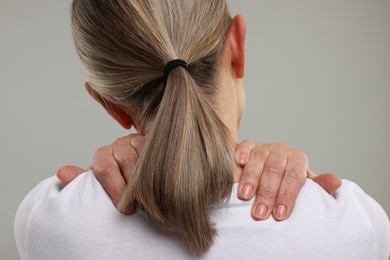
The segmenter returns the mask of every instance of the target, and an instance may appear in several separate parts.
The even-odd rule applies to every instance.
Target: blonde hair
[[[186,247],[194,254],[206,253],[212,245],[216,232],[209,218],[208,211],[210,206],[220,204],[229,197],[233,182],[233,149],[228,130],[216,113],[216,102],[218,68],[231,23],[231,19],[225,0],[125,0],[121,1],[93,0],[74,0],[72,7],[72,22],[74,39],[77,51],[87,72],[91,87],[102,96],[109,101],[137,109],[142,124],[153,117],[144,147],[120,205],[122,209],[134,202],[152,218],[167,227],[177,228]],[[163,70],[165,64],[177,57],[188,62],[188,70],[176,66],[165,80]]]

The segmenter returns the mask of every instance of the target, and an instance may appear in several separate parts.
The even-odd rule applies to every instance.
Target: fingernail
[[[240,165],[244,165],[245,164],[247,159],[247,155],[244,153],[240,153],[238,157],[238,162]]]
[[[267,211],[267,207],[263,204],[259,204],[261,205],[258,205],[254,213],[254,216],[259,219],[265,219]]]
[[[252,194],[252,190],[253,190],[252,186],[248,184],[247,184],[243,187],[242,194],[245,200],[246,199],[250,199]]]
[[[286,213],[286,206],[282,205],[279,205],[276,210],[276,218],[281,219],[279,218],[284,218],[284,217]]]

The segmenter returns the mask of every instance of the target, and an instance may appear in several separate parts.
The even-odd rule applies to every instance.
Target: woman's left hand
[[[307,178],[318,179],[318,183],[329,193],[335,192],[342,183],[336,176],[329,174],[322,175],[318,177],[309,169],[309,163],[306,154],[300,151],[289,148],[282,144],[265,144],[259,143],[255,144],[249,141],[244,141],[236,147],[236,159],[238,164],[243,167],[238,192],[240,198],[244,200],[249,200],[256,195],[252,209],[252,215],[255,220],[263,220],[268,218],[271,213],[276,220],[285,220],[290,216],[293,210],[297,196]]]

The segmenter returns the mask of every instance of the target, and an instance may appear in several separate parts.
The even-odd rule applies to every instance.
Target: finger
[[[331,194],[337,191],[337,190],[342,184],[341,180],[335,175],[329,173],[325,174],[322,174],[312,180],[317,183],[326,191],[330,194]]]
[[[116,161],[119,167],[120,171],[124,178],[126,183],[128,180],[133,169],[138,161],[139,153],[135,147],[137,147],[137,143],[134,139],[139,135],[129,135],[124,137],[118,138],[112,145],[113,154]],[[134,142],[134,147],[133,145]]]
[[[65,166],[57,170],[56,175],[65,185],[69,184],[72,181],[78,176],[83,173],[87,171],[77,166]]]
[[[257,144],[250,153],[249,158],[242,171],[240,182],[238,190],[238,197],[244,200],[248,200],[252,198],[258,186],[261,174],[263,171],[263,167],[264,163],[268,156],[270,151],[266,145]]]
[[[278,220],[284,220],[288,218],[291,214],[294,208],[296,199],[300,191],[306,180],[307,174],[308,164],[308,160],[306,155],[302,152],[295,150],[293,150],[288,158],[284,175],[280,185],[273,209],[273,217]]]
[[[121,173],[119,166],[116,161],[113,154],[112,146],[105,146],[98,149],[95,153],[93,160],[93,167],[96,178],[100,181],[102,185],[111,198],[115,206],[117,207],[124,193],[126,185],[126,182],[124,178]],[[129,214],[133,213],[134,209],[130,208],[122,213]]]
[[[247,140],[245,140],[236,146],[236,163],[241,166],[245,165],[248,161],[251,153],[251,151],[255,146],[255,144]]]
[[[264,164],[264,169],[262,173],[259,185],[257,189],[256,198],[253,206],[252,213],[253,218],[257,220],[263,220],[268,218],[271,213],[273,209],[274,204],[279,188],[282,179],[284,174],[287,161],[287,157],[288,151],[286,147],[282,145],[277,145],[270,148],[270,153],[267,158]]]
[[[143,146],[144,146],[145,140],[145,136],[140,134],[132,134],[130,140],[130,142],[132,146],[136,151],[139,157],[140,153],[141,154]]]

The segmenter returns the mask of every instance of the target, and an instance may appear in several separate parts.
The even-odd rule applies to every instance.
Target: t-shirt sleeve
[[[21,259],[27,259],[27,236],[29,220],[30,216],[33,211],[35,206],[39,203],[40,199],[47,190],[46,188],[54,181],[58,181],[57,177],[52,177],[42,181],[34,188],[28,193],[19,206],[16,213],[14,225],[15,239],[17,248]]]
[[[368,195],[356,184],[352,182],[347,180],[343,180],[343,185],[348,187],[348,190],[357,201],[356,204],[358,204],[361,212],[365,212],[367,215],[367,221],[372,224],[370,226],[375,241],[373,241],[374,248],[374,252],[376,252],[376,258],[372,259],[390,259],[390,224],[389,219],[386,213],[382,207],[372,198]]]
[[[371,217],[373,220],[373,230],[376,235],[376,250],[378,253],[378,259],[390,259],[390,224],[389,219],[386,213],[382,207],[373,199],[371,197],[367,196],[370,201],[371,199],[371,209],[370,213],[372,214]]]
[[[374,231],[377,235],[377,237],[376,242],[377,240],[378,259],[390,259],[390,225],[389,220],[384,210],[379,205],[372,207],[372,213],[375,218],[377,221],[376,225],[374,225]]]

